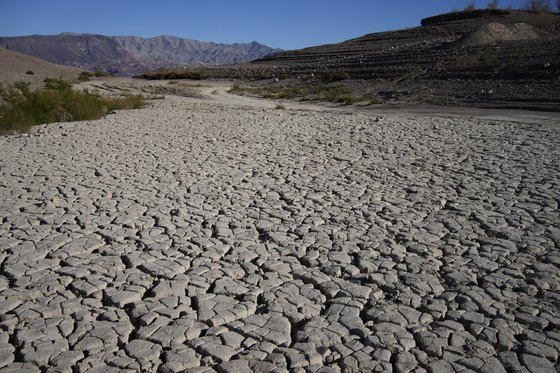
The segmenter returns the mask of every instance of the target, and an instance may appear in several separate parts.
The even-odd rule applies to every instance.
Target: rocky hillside
[[[150,38],[145,38],[130,36],[119,36],[111,38],[123,49],[139,60],[146,61],[153,64],[171,65],[218,65],[242,63],[261,58],[273,52],[279,51],[253,41],[252,43],[237,44],[220,44],[170,36],[161,36]]]
[[[453,103],[482,106],[545,109],[560,110],[560,15],[501,10],[495,11],[480,10],[468,13],[463,12],[446,14],[422,20],[422,26],[403,30],[370,34],[340,43],[320,46],[274,54],[242,67],[236,67],[234,73],[248,78],[269,77],[290,80],[302,81],[308,84],[327,81],[336,72],[340,78],[349,78],[336,84],[344,84],[365,95],[381,97],[384,101],[417,102],[440,104]]]
[[[50,36],[37,35],[17,37],[0,37],[0,47],[26,54],[57,64],[80,67],[90,70],[101,70],[120,75],[130,75],[164,67],[168,68],[192,65],[218,65],[248,62],[265,56],[270,53],[279,51],[255,42],[240,44],[223,44],[200,42],[195,40],[168,36],[160,36],[152,38],[144,38],[132,36],[106,36],[100,35],[64,33]]]

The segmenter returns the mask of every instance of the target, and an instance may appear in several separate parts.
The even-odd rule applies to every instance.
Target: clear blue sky
[[[173,35],[201,40],[227,43],[256,41],[273,47],[292,49],[321,44],[338,42],[373,32],[418,26],[421,18],[457,9],[463,9],[469,1],[465,0],[278,0],[84,0],[0,0],[0,36],[13,36],[35,34],[56,34],[62,32],[95,33],[107,35],[136,35],[146,37],[161,35]],[[522,7],[527,0],[500,0],[500,6]],[[486,7],[488,0],[476,0],[478,7]]]

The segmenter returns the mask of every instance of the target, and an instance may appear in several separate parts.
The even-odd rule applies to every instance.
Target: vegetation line
[[[350,90],[341,85],[330,86],[322,84],[305,86],[303,87],[296,86],[286,87],[282,86],[262,87],[256,87],[242,86],[238,84],[234,84],[229,92],[237,94],[248,94],[270,99],[291,99],[301,101],[313,101],[336,102],[347,105],[351,105],[357,102],[367,102],[368,105],[377,104],[382,104],[383,100],[378,97],[361,96],[359,97],[352,94]]]
[[[200,80],[204,80],[212,77],[211,70],[204,68],[186,68],[184,69],[175,71],[173,70],[160,69],[160,70],[153,72],[146,72],[146,73],[134,76],[134,78],[146,79],[150,80],[167,79],[181,79]]]
[[[52,79],[48,78],[44,81],[45,89],[33,91],[29,89],[29,84],[21,81],[0,90],[0,134],[28,131],[33,125],[56,122],[65,122],[98,119],[114,110],[139,108],[145,105],[146,96],[128,94],[115,97],[104,97],[96,93],[87,90],[81,91],[74,90],[71,84],[61,79]]]

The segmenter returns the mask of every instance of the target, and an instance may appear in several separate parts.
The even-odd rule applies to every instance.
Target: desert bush
[[[102,98],[107,106],[107,111],[119,110],[124,109],[137,109],[143,107],[145,104],[146,97],[139,95],[127,94],[123,94],[122,96],[116,97]],[[151,96],[147,99],[164,99],[164,96]]]
[[[379,105],[384,103],[385,102],[381,99],[377,97],[373,97],[368,100],[368,105]]]
[[[34,72],[31,70],[29,70],[25,72],[25,74],[30,75],[34,75]]]
[[[109,74],[105,72],[101,71],[94,71],[93,73],[88,71],[84,71],[79,74],[78,79],[80,81],[87,81],[91,79],[93,77],[104,77],[109,76]]]
[[[551,10],[550,0],[528,0],[526,7],[529,10],[533,12],[540,12],[538,13],[547,12],[551,12],[552,8]]]
[[[279,104],[275,106],[275,109],[281,110],[285,109],[285,106],[281,104]]]
[[[350,79],[350,75],[346,72],[342,71],[337,71],[335,72],[326,72],[324,75],[326,80],[330,82],[334,82],[339,81]]]
[[[144,97],[139,95],[128,95],[108,98],[89,91],[75,91],[70,84],[60,79],[53,79],[47,78],[45,82],[45,90],[30,91],[28,83],[19,82],[0,90],[0,133],[24,132],[34,125],[45,123],[74,121],[98,119],[113,110],[138,108],[144,105]]]
[[[469,12],[476,10],[476,3],[472,0],[471,0],[464,9],[464,11]]]
[[[87,71],[84,71],[79,74],[78,79],[80,81],[86,81],[90,80],[90,79],[93,75],[93,74]]]
[[[63,91],[71,89],[71,84],[67,82],[60,78],[54,79],[56,78],[46,78],[42,81],[45,83],[44,86],[47,90]]]
[[[355,99],[354,97],[349,95],[345,95],[345,96],[340,97],[335,101],[342,103],[343,103],[346,105],[351,105],[355,103]]]
[[[334,89],[330,89],[326,92],[325,96],[325,100],[328,101],[336,101],[338,98],[338,94],[336,90]]]
[[[199,69],[186,71],[183,75],[182,73],[181,77],[185,79],[202,80],[208,79],[212,76],[210,70],[203,68]]]
[[[212,75],[210,70],[206,68],[191,68],[187,69],[181,70],[174,71],[176,70],[165,70],[161,69],[155,72],[147,72],[143,74],[137,75],[132,78],[135,78],[152,80],[171,79],[181,79],[202,80],[209,79]]]
[[[264,80],[273,79],[274,77],[273,73],[269,71],[256,71],[253,78],[257,80]]]
[[[489,9],[498,9],[499,5],[499,0],[490,0],[487,7]]]
[[[263,88],[261,87],[253,87],[241,86],[238,84],[234,84],[229,92],[236,93],[247,93],[269,99],[296,99],[300,101],[323,101],[344,103],[350,105],[356,102],[356,98],[353,96],[351,91],[341,85],[333,86],[327,86],[323,84],[286,87],[276,85]]]
[[[301,88],[297,86],[292,87],[279,90],[281,91],[275,90],[278,93],[276,94],[278,98],[287,99],[291,99],[296,98],[302,96],[302,92]]]
[[[232,88],[230,88],[229,92],[234,93],[247,93],[256,95],[261,96],[267,98],[278,98],[276,94],[277,90],[269,90],[257,87],[254,87],[242,86],[236,83],[232,85]]]

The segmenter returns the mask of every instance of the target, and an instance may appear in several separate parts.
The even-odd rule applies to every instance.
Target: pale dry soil
[[[560,138],[558,127],[484,118],[332,110],[288,105],[287,110],[272,110],[275,103],[228,96],[220,87],[200,87],[201,99],[171,96],[138,110],[118,112],[98,121],[43,125],[33,135],[0,137],[0,372],[287,372],[556,372],[560,367],[560,252]]]
[[[30,84],[31,89],[39,88],[43,86],[43,80],[48,77],[53,78],[62,78],[68,80],[73,80],[77,79],[80,73],[84,71],[83,69],[67,66],[58,65],[10,50],[0,47],[0,89],[4,86],[10,85],[19,81],[23,81]]]

